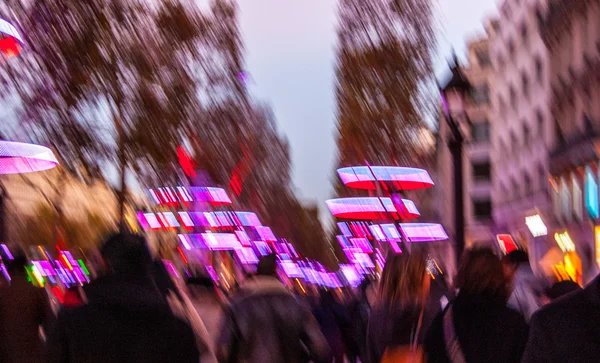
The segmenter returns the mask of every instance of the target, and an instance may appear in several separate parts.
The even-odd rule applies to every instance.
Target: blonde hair
[[[412,254],[404,253],[402,254],[393,254],[388,257],[383,272],[379,287],[378,298],[378,303],[383,306],[405,308],[411,306],[422,307],[425,303],[428,293],[425,289],[425,280],[427,278],[427,262],[422,254]]]

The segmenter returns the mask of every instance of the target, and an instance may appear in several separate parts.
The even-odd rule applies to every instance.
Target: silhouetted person
[[[543,305],[546,305],[559,298],[574,292],[581,290],[581,286],[575,282],[568,280],[564,280],[566,281],[561,281],[554,284],[549,288],[546,289],[543,297],[542,298]]]
[[[22,255],[17,255],[8,265],[8,269],[11,276],[10,284],[0,288],[0,362],[7,363],[26,363],[42,361],[42,340],[40,336],[40,326],[44,325],[53,315],[50,308],[48,296],[44,289],[35,287],[28,281],[25,269],[28,263],[27,258]]]
[[[490,249],[475,249],[466,251],[461,261],[455,282],[459,292],[456,298],[434,320],[428,332],[425,344],[428,363],[478,362],[495,363],[520,363],[527,339],[527,325],[522,315],[516,311],[507,307],[506,304],[509,292],[501,261]]]
[[[145,362],[149,363],[170,362],[181,362],[198,363],[199,356],[194,333],[188,324],[175,317],[150,275],[150,269],[152,258],[144,237],[130,234],[117,234],[108,239],[101,249],[101,253],[108,267],[108,273],[84,287],[87,303],[80,307],[62,310],[59,314],[57,324],[49,336],[47,343],[47,354],[48,362],[67,363],[107,362]]]
[[[220,336],[217,343],[217,358],[219,362],[272,363],[304,363],[312,360],[317,363],[330,361],[329,349],[316,321],[309,309],[297,300],[276,277],[277,258],[274,254],[262,258],[258,265],[257,276],[245,282],[227,310]]]
[[[422,345],[426,330],[427,313],[426,308],[427,298],[430,287],[430,277],[427,272],[427,262],[421,254],[391,254],[387,260],[382,275],[376,300],[371,311],[367,335],[368,363],[391,362],[421,362],[423,357]]]
[[[356,362],[356,357],[360,358],[361,362],[368,362],[366,341],[367,339],[367,331],[372,302],[370,296],[374,288],[372,283],[368,280],[364,280],[361,284],[358,289],[356,297],[348,305],[348,312],[350,317],[351,327],[353,339],[355,343],[355,347],[347,347],[347,354],[351,362]]]
[[[541,297],[546,286],[543,280],[539,279],[534,273],[530,265],[528,254],[524,251],[520,250],[515,250],[504,256],[503,261],[505,274],[510,284],[510,294],[508,302],[508,306],[516,310],[522,314],[527,321],[529,321],[534,312],[538,310],[542,304]]]
[[[600,275],[583,289],[573,292],[554,301],[537,312],[532,316],[529,339],[523,360],[524,363],[598,362],[600,355]]]
[[[330,347],[334,359],[334,363],[344,363],[345,344],[353,348],[358,344],[352,340],[350,319],[343,305],[337,302],[331,290],[321,291],[319,302],[313,310],[313,313]]]

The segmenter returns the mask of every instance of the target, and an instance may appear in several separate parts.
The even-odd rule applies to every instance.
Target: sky
[[[239,0],[240,10],[240,23],[245,41],[247,70],[250,76],[250,89],[255,96],[271,105],[277,119],[280,132],[288,138],[292,149],[293,179],[297,194],[305,203],[318,203],[322,219],[327,219],[325,201],[332,196],[332,182],[337,176],[334,169],[336,156],[335,135],[334,67],[335,53],[336,0]],[[443,77],[446,65],[445,59],[449,59],[453,48],[460,55],[464,50],[465,37],[483,32],[482,18],[495,12],[495,0],[438,0],[438,17],[440,24],[438,55],[436,59],[436,75]]]

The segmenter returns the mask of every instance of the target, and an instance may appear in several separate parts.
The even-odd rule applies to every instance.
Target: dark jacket
[[[170,309],[153,282],[149,277],[143,276],[134,278],[130,277],[107,276],[97,280],[86,286],[85,293],[88,303],[80,307],[61,310],[57,323],[50,335],[47,344],[47,361],[52,363],[131,362],[181,362],[198,363],[199,355],[195,342],[195,336],[189,325],[174,317]]]
[[[588,362],[597,362],[600,358],[600,277],[598,277],[584,289],[570,294],[556,300],[533,315],[532,319],[529,339],[523,361],[525,363],[567,362],[571,363]]]
[[[422,309],[417,307],[405,309],[393,308],[377,305],[372,308],[367,333],[367,341],[368,363],[379,363],[387,349],[403,346],[408,346],[412,343],[411,339],[414,335],[417,329],[419,319]],[[428,318],[428,313],[424,312],[418,336],[418,343],[421,344],[424,339]]]
[[[18,274],[13,276],[10,286],[0,288],[0,362],[7,363],[26,363],[42,361],[42,343],[39,332],[39,327],[48,321],[53,315],[50,308],[47,294],[44,289],[35,287],[28,281],[24,275]]]
[[[330,358],[329,349],[316,321],[307,307],[299,302],[275,277],[254,277],[244,285],[226,312],[221,334],[218,340],[216,352],[219,362],[282,363],[303,363],[312,360],[316,362],[328,362]]]
[[[462,291],[452,303],[454,328],[463,353],[467,362],[505,363],[520,362],[526,344],[528,329],[527,325],[522,315],[507,307],[505,300],[483,295],[470,295]],[[445,311],[436,316],[427,334],[425,345],[428,363],[450,363],[446,351],[443,330],[443,318]]]

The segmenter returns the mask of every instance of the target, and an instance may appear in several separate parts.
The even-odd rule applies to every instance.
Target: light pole
[[[465,226],[464,203],[464,186],[463,153],[464,136],[462,134],[460,125],[454,116],[467,118],[465,106],[472,89],[471,84],[464,75],[455,56],[454,63],[450,68],[452,76],[446,85],[440,89],[445,117],[451,132],[451,137],[448,141],[448,146],[454,162],[453,174],[455,183],[454,190],[455,243],[456,243],[455,249],[457,261],[459,261],[465,247]]]

